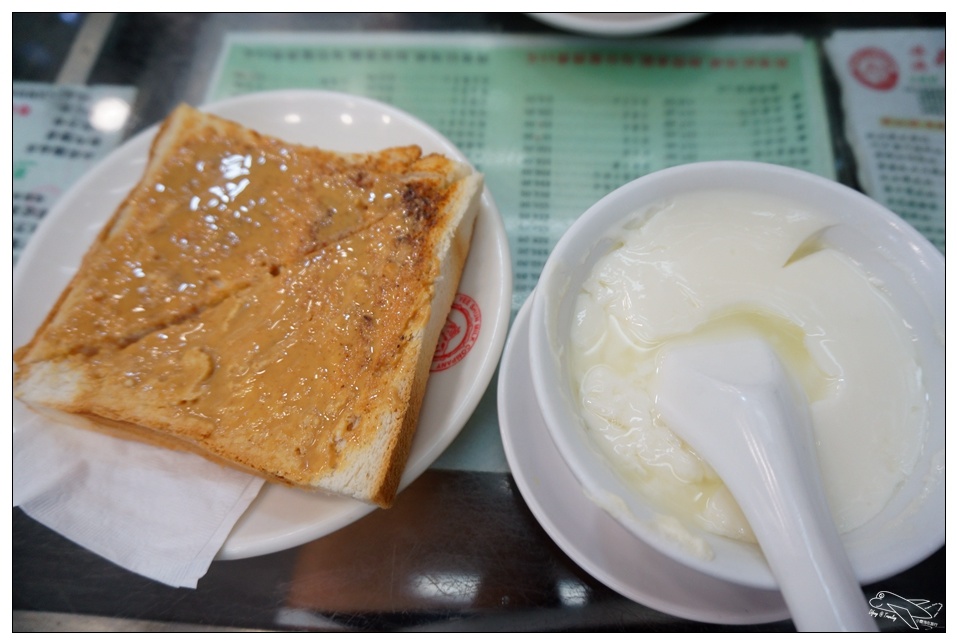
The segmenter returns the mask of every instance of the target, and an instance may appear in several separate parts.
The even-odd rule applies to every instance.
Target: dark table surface
[[[597,581],[566,556],[538,524],[509,474],[430,469],[401,494],[393,510],[373,513],[326,537],[289,550],[247,559],[214,562],[196,590],[171,588],[118,568],[64,539],[14,508],[12,519],[13,630],[244,630],[659,631],[794,630],[790,621],[740,626],[713,625],[676,618],[628,600]],[[232,31],[436,32],[503,34],[546,34],[559,32],[522,14],[116,14],[108,17],[102,39],[80,54],[71,46],[90,15],[13,14],[13,79],[62,83],[64,70],[73,63],[71,82],[136,86],[130,135],[158,121],[181,100],[201,104],[223,36]],[[712,15],[670,32],[667,36],[764,35],[794,33],[819,41],[837,29],[944,26],[944,14],[722,14]],[[936,619],[942,631],[946,623],[945,548],[897,577],[864,588],[868,598],[881,590],[944,604]],[[855,187],[853,160],[838,125],[842,122],[834,79],[823,71],[834,135],[835,164],[841,181]],[[412,591],[408,580],[425,573],[450,579],[441,593],[426,597]],[[881,619],[881,630],[908,631],[904,624]],[[389,543],[388,575],[381,544]],[[571,601],[563,589],[577,589]]]

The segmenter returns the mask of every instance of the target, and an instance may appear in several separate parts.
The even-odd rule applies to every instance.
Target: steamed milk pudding
[[[749,526],[717,474],[664,425],[656,410],[656,358],[664,346],[710,335],[757,334],[773,346],[806,396],[814,426],[818,457],[832,515],[841,533],[855,529],[876,515],[889,501],[918,458],[926,423],[926,396],[912,336],[905,321],[876,283],[852,259],[833,249],[803,242],[832,222],[825,215],[775,197],[728,191],[709,191],[683,195],[638,213],[618,231],[614,245],[596,262],[577,299],[568,362],[587,428],[629,485],[655,502],[666,516],[694,523],[713,533],[753,542]]]

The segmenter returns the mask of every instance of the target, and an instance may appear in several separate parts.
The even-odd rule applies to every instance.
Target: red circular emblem
[[[892,89],[897,83],[899,79],[899,71],[897,63],[891,55],[883,49],[873,47],[869,47],[857,51],[852,56],[849,62],[850,69],[857,80],[867,87],[877,90],[884,91]]]
[[[462,360],[470,351],[474,345],[479,335],[481,327],[481,312],[477,302],[473,298],[461,293],[457,293],[445,325],[441,333],[431,366],[431,372],[443,371],[453,366]]]

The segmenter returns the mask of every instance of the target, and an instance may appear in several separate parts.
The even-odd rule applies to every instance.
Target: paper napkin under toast
[[[164,449],[52,423],[40,417],[17,425],[13,437],[13,503],[29,516],[76,543],[126,569],[171,586],[195,588],[236,523],[263,486],[262,479],[209,462],[192,454]]]

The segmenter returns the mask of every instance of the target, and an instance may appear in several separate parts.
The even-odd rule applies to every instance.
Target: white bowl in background
[[[945,371],[944,359],[945,276],[943,255],[905,221],[859,192],[819,176],[780,166],[753,162],[717,161],[679,166],[641,177],[609,194],[585,212],[560,239],[546,263],[533,296],[529,335],[532,379],[538,403],[552,439],[586,495],[642,540],[687,566],[731,582],[759,588],[777,587],[758,546],[715,535],[687,524],[690,541],[703,540],[714,554],[710,559],[691,552],[662,531],[658,518],[663,513],[622,480],[587,434],[579,409],[578,396],[569,386],[566,344],[576,297],[593,264],[607,252],[620,225],[646,206],[689,191],[724,189],[761,193],[802,203],[858,230],[860,237],[848,254],[879,278],[896,308],[912,321],[929,400],[929,430],[916,468],[882,512],[864,525],[843,535],[844,544],[860,583],[869,583],[892,576],[922,561],[945,543],[944,437]]]
[[[652,34],[678,28],[701,18],[707,14],[701,13],[650,13],[646,12],[626,13],[600,12],[602,13],[531,13],[527,15],[553,27],[582,34],[615,37],[621,37]]]

